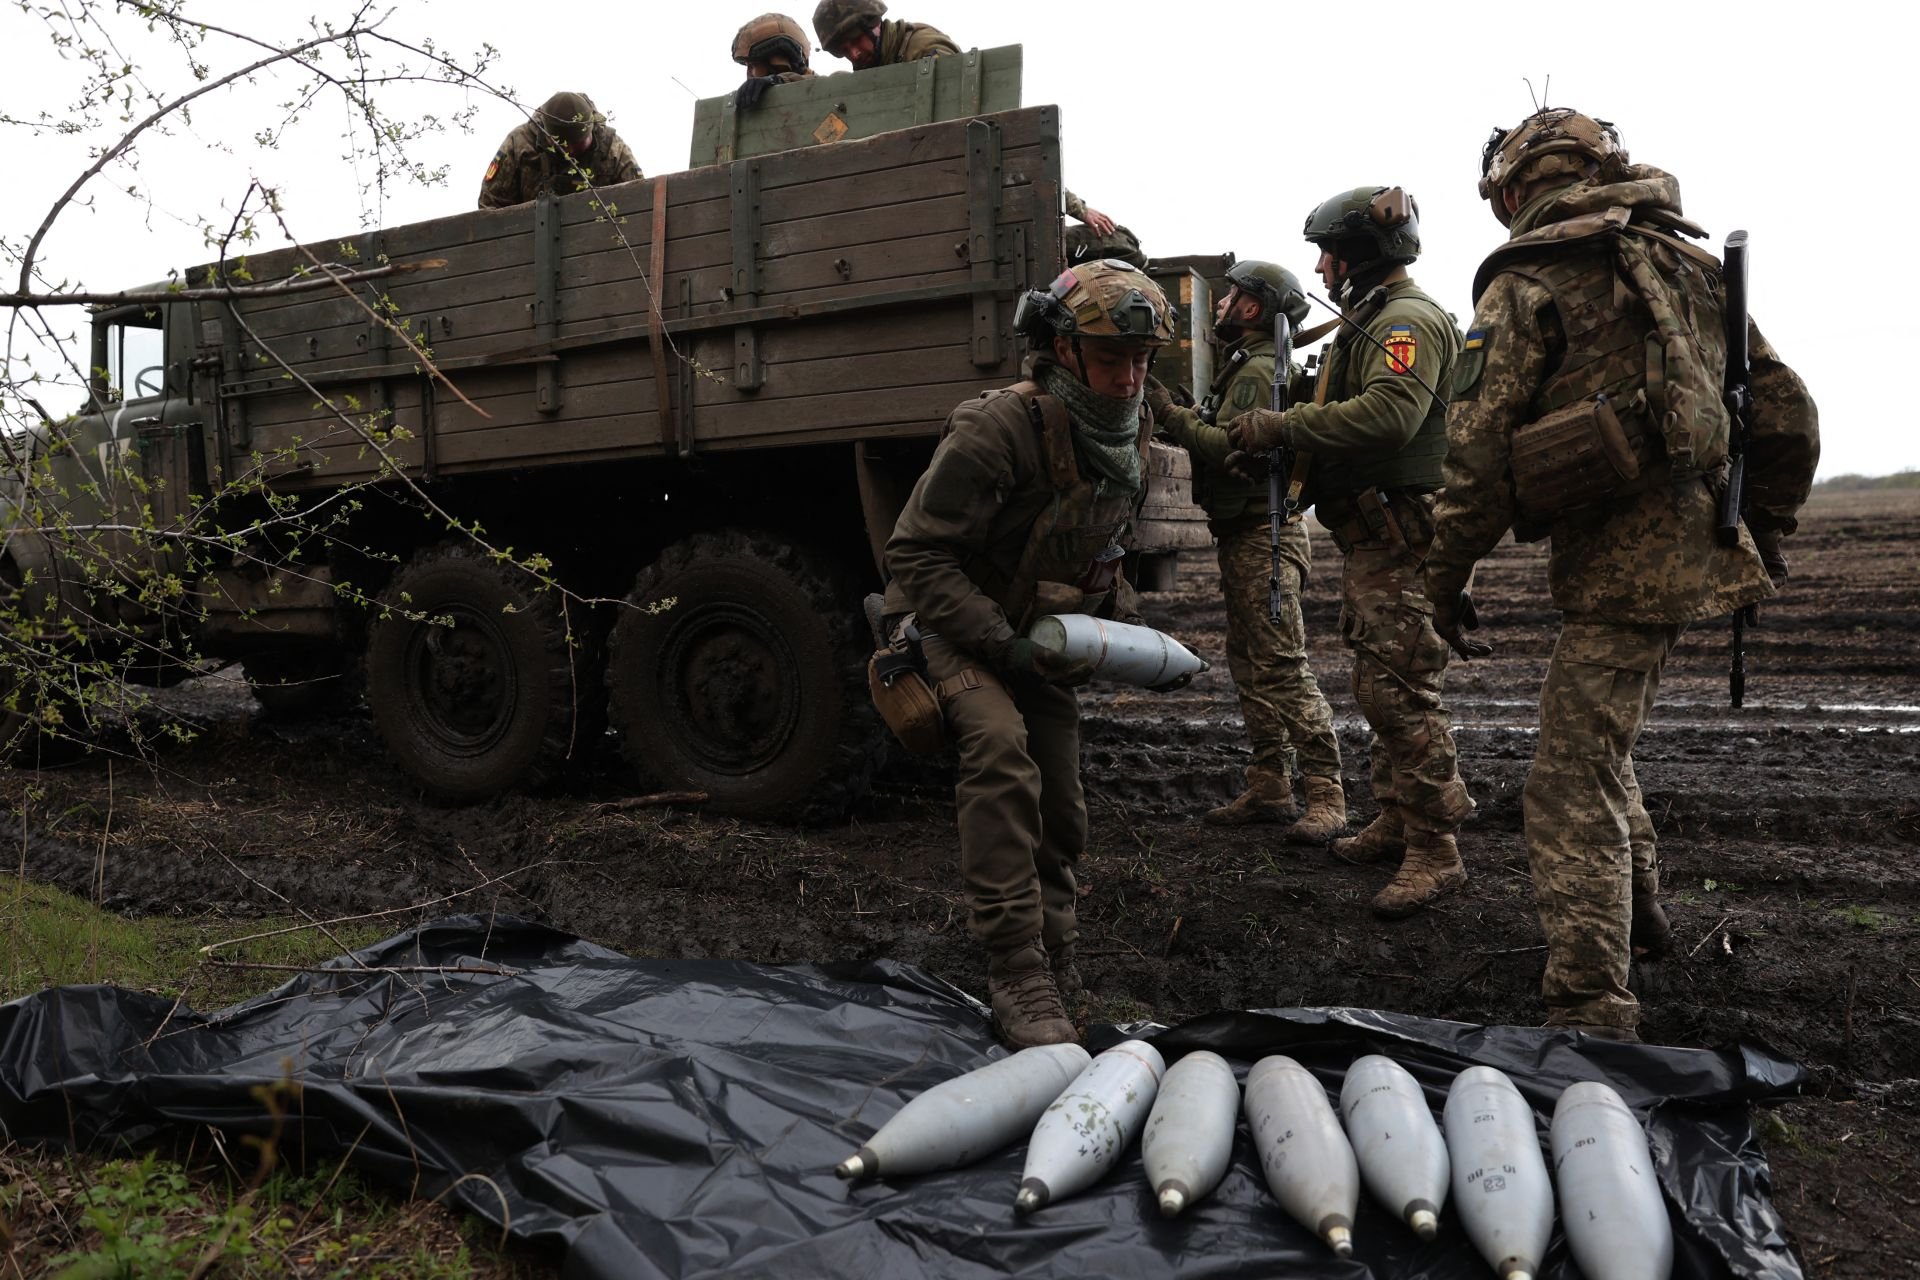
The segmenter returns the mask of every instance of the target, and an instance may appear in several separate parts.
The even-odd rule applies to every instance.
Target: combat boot
[[[1354,865],[1365,865],[1404,856],[1407,846],[1404,820],[1398,806],[1388,805],[1383,807],[1378,816],[1355,836],[1334,840],[1330,850],[1336,858]]]
[[[1083,977],[1077,965],[1075,944],[1067,944],[1056,949],[1049,950],[1050,965],[1057,990],[1064,1004],[1070,1004],[1078,1000],[1084,993],[1085,987]]]
[[[1630,946],[1634,955],[1650,959],[1657,959],[1667,954],[1671,947],[1673,935],[1672,926],[1655,892],[1633,891],[1630,936]]]
[[[1294,816],[1294,800],[1290,777],[1283,771],[1255,765],[1246,770],[1246,790],[1228,804],[1205,812],[1203,820],[1212,825],[1241,825],[1290,821]]]
[[[989,967],[989,993],[996,1029],[1003,1040],[1012,1048],[1021,1049],[1040,1045],[1073,1042],[1079,1037],[1067,1016],[1046,951],[1037,938],[1009,951],[992,957]]]
[[[1386,919],[1401,919],[1417,913],[1439,898],[1460,888],[1466,883],[1467,874],[1459,855],[1454,835],[1409,828],[1405,831],[1406,853],[1400,869],[1392,881],[1373,899],[1372,908],[1376,916]]]
[[[1282,834],[1287,843],[1310,845],[1324,844],[1345,829],[1347,821],[1343,786],[1339,779],[1307,775],[1302,778],[1306,799],[1306,809],[1300,818]]]

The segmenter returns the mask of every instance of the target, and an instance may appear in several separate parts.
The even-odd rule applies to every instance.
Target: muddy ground
[[[1725,623],[1696,627],[1670,665],[1658,712],[1635,757],[1657,827],[1679,945],[1672,959],[1635,968],[1650,1040],[1688,1046],[1756,1038],[1812,1068],[1812,1094],[1763,1118],[1776,1196],[1811,1276],[1920,1275],[1920,630],[1920,492],[1821,496],[1790,546],[1796,576],[1750,639],[1747,708],[1727,709]],[[531,914],[632,953],[801,961],[889,955],[983,992],[984,961],[966,936],[956,892],[951,798],[937,770],[895,770],[852,822],[805,831],[617,804],[626,789],[613,752],[568,791],[452,811],[423,803],[383,762],[364,716],[284,727],[260,717],[235,673],[170,693],[204,728],[196,743],[166,751],[157,771],[90,760],[60,771],[3,775],[8,807],[29,806],[24,866],[46,879],[135,913],[273,909],[268,886],[313,911],[338,914],[429,902],[505,875],[483,891],[393,919],[478,906]],[[1411,922],[1378,923],[1365,906],[1386,875],[1277,845],[1269,830],[1226,832],[1198,825],[1198,813],[1232,793],[1247,756],[1225,664],[1176,696],[1092,693],[1084,739],[1094,838],[1083,869],[1083,956],[1102,1017],[1177,1020],[1219,1007],[1370,1006],[1486,1023],[1537,1023],[1541,942],[1526,871],[1519,793],[1532,751],[1534,699],[1554,632],[1539,548],[1502,548],[1475,590],[1496,655],[1449,674],[1462,767],[1480,807],[1461,839],[1474,878],[1465,892]],[[1364,733],[1334,636],[1334,552],[1316,526],[1317,572],[1306,599],[1316,669],[1337,711],[1356,822],[1368,819]],[[1176,593],[1151,598],[1154,619],[1219,661],[1223,620],[1207,563],[1191,561]]]

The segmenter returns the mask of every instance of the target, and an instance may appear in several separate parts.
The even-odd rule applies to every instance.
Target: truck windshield
[[[104,359],[95,373],[103,379],[106,398],[111,401],[158,396],[164,391],[164,334],[162,312],[144,312],[119,313],[104,323]]]

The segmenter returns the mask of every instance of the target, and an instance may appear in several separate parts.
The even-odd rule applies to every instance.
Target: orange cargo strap
[[[665,284],[664,273],[666,244],[667,178],[661,177],[653,182],[651,234],[647,308],[647,321],[659,419],[659,439],[669,452],[677,451],[673,421],[661,296]]]

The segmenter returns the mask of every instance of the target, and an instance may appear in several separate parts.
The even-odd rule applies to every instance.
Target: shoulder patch
[[[493,181],[501,169],[504,153],[497,153],[488,167],[484,175],[483,182],[489,182]]]
[[[1386,349],[1386,367],[1390,374],[1410,374],[1417,361],[1417,341],[1414,328],[1411,324],[1394,324],[1389,326],[1383,345]]]
[[[1252,380],[1247,378],[1241,378],[1236,380],[1232,390],[1231,405],[1236,409],[1243,410],[1253,408],[1258,397],[1258,391]]]
[[[1485,370],[1491,344],[1491,333],[1486,329],[1476,327],[1468,331],[1463,342],[1461,356],[1454,366],[1451,398],[1456,401],[1477,399],[1482,376]]]
[[[1482,329],[1472,329],[1466,335],[1462,350],[1469,351],[1475,351],[1484,348],[1486,344],[1486,332]]]

